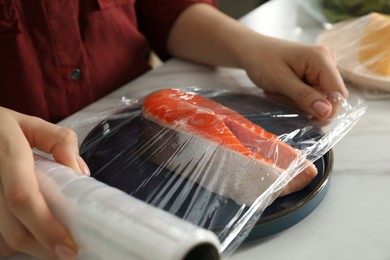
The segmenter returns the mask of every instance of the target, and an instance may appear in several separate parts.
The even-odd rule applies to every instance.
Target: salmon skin
[[[141,114],[141,123],[143,146],[142,150],[150,161],[169,169],[198,183],[205,188],[233,200],[239,204],[252,205],[257,198],[274,182],[287,167],[301,155],[298,150],[279,140],[277,136],[267,131],[231,109],[212,100],[193,93],[174,89],[165,89],[150,94],[145,98]],[[304,188],[317,175],[317,168],[312,163],[293,179],[280,191],[275,193],[274,197],[286,195]]]

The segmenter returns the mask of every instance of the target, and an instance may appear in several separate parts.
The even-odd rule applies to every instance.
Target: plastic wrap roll
[[[121,191],[106,185],[92,178],[80,176],[71,169],[40,156],[36,156],[36,172],[40,187],[49,205],[62,222],[67,226],[79,246],[79,259],[178,259],[219,259],[219,240],[212,232],[198,227],[162,210],[149,205]]]

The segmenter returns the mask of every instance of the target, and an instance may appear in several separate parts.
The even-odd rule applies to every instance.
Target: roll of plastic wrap
[[[36,172],[41,191],[54,213],[68,228],[73,237],[79,246],[79,259],[166,259],[174,260],[185,259],[220,259],[219,250],[219,240],[212,232],[192,224],[162,210],[149,205],[117,189],[102,183],[90,177],[81,176],[71,169],[41,156],[35,156],[35,162]]]

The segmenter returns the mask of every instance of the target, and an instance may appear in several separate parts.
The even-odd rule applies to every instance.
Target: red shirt
[[[169,57],[165,47],[167,36],[174,21],[185,8],[194,3],[203,2],[216,5],[216,0],[47,0],[0,0],[0,105],[9,108],[55,122],[73,113],[150,69],[147,59],[150,47],[158,53],[163,60]]]

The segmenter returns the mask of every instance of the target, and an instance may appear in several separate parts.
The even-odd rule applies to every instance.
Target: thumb
[[[319,119],[325,119],[329,117],[332,113],[332,105],[330,101],[321,93],[313,87],[304,86],[297,90],[298,94],[299,93],[297,97],[296,102],[301,105],[302,108],[307,112]]]

